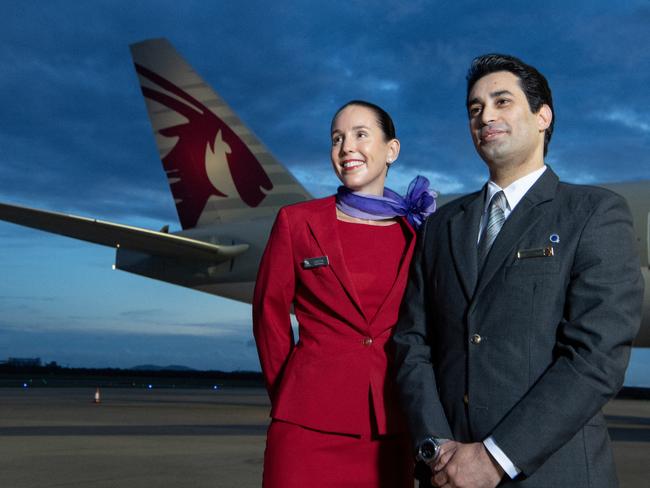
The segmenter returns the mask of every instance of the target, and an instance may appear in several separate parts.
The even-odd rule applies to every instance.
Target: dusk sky
[[[473,57],[491,51],[516,55],[545,73],[553,90],[556,124],[546,161],[564,180],[583,183],[650,180],[650,126],[648,92],[650,85],[650,1],[613,2],[604,0],[527,2],[413,1],[277,1],[228,2],[102,1],[4,2],[0,26],[0,201],[155,229],[169,224],[172,231],[181,229],[150,128],[128,45],[154,37],[166,37],[264,143],[316,197],[333,193],[338,183],[329,163],[329,122],[334,111],[347,100],[361,98],[380,104],[394,117],[402,152],[388,179],[388,186],[401,192],[417,173],[426,175],[441,194],[477,190],[488,176],[470,141],[464,104],[466,70]],[[37,357],[65,365],[128,367],[140,364],[179,364],[199,369],[260,370],[251,334],[250,306],[111,269],[114,250],[0,222],[0,360],[10,356]],[[635,349],[628,384],[650,385],[650,353]]]

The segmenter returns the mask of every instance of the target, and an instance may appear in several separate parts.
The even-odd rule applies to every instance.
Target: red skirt
[[[274,419],[269,426],[264,461],[263,488],[413,488],[413,457],[410,441],[407,435],[374,436],[357,436],[323,432]]]

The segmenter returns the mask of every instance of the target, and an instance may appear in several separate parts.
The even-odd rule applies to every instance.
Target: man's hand
[[[504,476],[504,471],[492,458],[482,443],[465,444],[451,441],[441,446],[441,455],[433,468],[432,485],[441,488],[495,488]]]

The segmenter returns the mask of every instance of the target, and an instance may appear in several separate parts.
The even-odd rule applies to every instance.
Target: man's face
[[[544,130],[550,122],[550,109],[545,105],[536,113],[532,113],[525,94],[520,85],[518,77],[507,71],[499,71],[480,78],[471,89],[468,100],[468,110],[470,130],[476,150],[490,168],[523,166],[529,164],[539,165],[543,163]]]

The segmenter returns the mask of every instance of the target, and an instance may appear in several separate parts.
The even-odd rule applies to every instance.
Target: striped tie
[[[495,240],[505,221],[505,217],[504,210],[507,204],[507,200],[503,191],[498,191],[492,198],[489,204],[488,211],[488,219],[481,239],[478,246],[478,258],[479,270],[482,269],[485,260]]]

